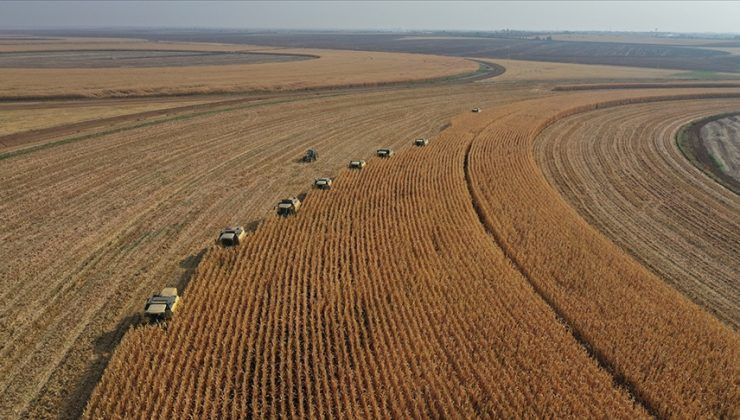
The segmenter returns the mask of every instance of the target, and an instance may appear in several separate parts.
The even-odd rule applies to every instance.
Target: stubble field
[[[474,62],[459,58],[415,54],[307,49],[287,49],[243,45],[136,42],[113,43],[44,43],[0,45],[0,63],[3,56],[12,56],[20,53],[63,52],[69,61],[73,56],[80,66],[71,68],[40,68],[36,67],[0,68],[0,100],[96,98],[143,96],[153,97],[204,94],[228,94],[258,91],[278,91],[334,87],[375,86],[417,80],[437,79],[477,71],[479,66]],[[171,52],[199,52],[203,54],[280,54],[284,56],[311,57],[316,58],[297,61],[237,64],[222,64],[199,61],[199,65],[168,65],[167,60],[149,59],[146,67],[120,67],[112,61],[110,67],[100,67],[100,60],[84,59],[93,51],[139,51],[142,55],[164,50]],[[87,68],[87,62],[91,62],[95,68]]]
[[[418,136],[432,136],[443,127],[448,117],[466,110],[469,103],[491,104],[506,99],[484,98],[478,90],[441,88],[430,91],[400,91],[300,100],[256,106],[249,103],[232,110],[187,118],[187,114],[166,122],[72,142],[4,160],[0,172],[4,186],[0,210],[5,227],[0,254],[7,256],[0,271],[4,293],[0,298],[4,315],[0,360],[6,375],[1,379],[3,411],[10,414],[27,407],[42,415],[45,408],[56,409],[95,385],[86,381],[103,367],[115,342],[131,322],[126,317],[136,313],[146,295],[169,283],[183,287],[205,249],[223,225],[257,223],[281,197],[307,192],[314,177],[331,175],[353,158],[368,157],[379,146],[402,147]],[[296,162],[308,147],[318,148],[323,159],[311,166]],[[44,397],[28,406],[30,399],[39,394]],[[71,411],[83,404],[84,400],[70,404]]]
[[[682,292],[737,330],[740,319],[740,290],[736,281],[740,276],[740,267],[736,263],[740,247],[740,223],[736,217],[740,200],[735,193],[717,186],[716,181],[700,173],[681,153],[676,146],[675,136],[679,128],[690,121],[711,114],[717,114],[740,108],[739,100],[698,100],[679,104],[671,102],[627,106],[581,114],[558,122],[546,131],[537,146],[538,159],[546,174],[565,197],[593,224]]]

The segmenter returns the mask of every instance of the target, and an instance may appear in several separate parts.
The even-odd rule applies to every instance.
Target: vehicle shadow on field
[[[197,253],[191,255],[180,261],[179,266],[180,268],[184,269],[175,285],[180,295],[184,292],[193,276],[198,266],[202,260],[208,249],[207,246]]]
[[[254,233],[257,229],[264,219],[256,219],[244,225],[246,232],[250,233]]]
[[[87,366],[81,381],[70,388],[68,396],[65,400],[65,404],[60,414],[62,418],[80,418],[87,403],[95,387],[100,380],[116,348],[126,333],[132,326],[141,325],[144,321],[141,312],[137,311],[120,320],[114,329],[100,334],[93,342],[94,357]],[[185,269],[174,284],[181,295],[192,278],[197,268],[209,248],[205,247],[198,252],[187,257],[180,261],[179,267]],[[260,219],[249,224],[255,229],[259,225]],[[141,310],[145,304],[142,300]]]
[[[131,326],[141,322],[141,316],[137,313],[129,316],[122,319],[113,330],[105,332],[96,338],[93,342],[94,358],[87,364],[86,371],[79,382],[70,387],[68,396],[64,400],[64,404],[59,414],[61,418],[73,419],[81,417],[88,401],[95,387],[100,380],[104,371],[107,366],[116,347]]]

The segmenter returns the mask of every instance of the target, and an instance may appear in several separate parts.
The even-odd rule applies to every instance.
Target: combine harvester
[[[333,179],[329,178],[319,178],[314,180],[314,187],[318,189],[324,190],[328,190],[332,188]]]
[[[349,162],[349,168],[351,169],[355,169],[359,170],[365,167],[366,166],[366,162],[363,160],[353,160]]]
[[[222,230],[216,242],[224,247],[234,247],[239,245],[243,240],[246,236],[246,232],[244,228],[240,226],[236,227],[228,227]]]
[[[277,215],[286,217],[290,215],[295,215],[299,210],[301,205],[301,201],[296,197],[292,197],[281,200],[278,204],[277,207]]]
[[[378,157],[383,158],[388,158],[393,156],[394,154],[393,150],[392,150],[388,148],[380,148],[382,149],[378,149],[376,153]]]
[[[428,145],[429,144],[429,140],[425,138],[419,138],[414,141],[414,145],[418,147],[423,147]]]
[[[171,318],[178,306],[180,301],[178,294],[177,288],[173,287],[167,287],[162,290],[161,293],[154,295],[148,299],[144,309],[144,316],[151,322],[156,322],[165,321]]]

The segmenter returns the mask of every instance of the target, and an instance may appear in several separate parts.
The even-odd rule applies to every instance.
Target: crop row
[[[466,186],[464,167],[467,146],[473,138],[466,126],[454,124],[427,147],[410,149],[388,160],[373,159],[363,171],[341,173],[331,190],[310,193],[296,217],[269,219],[237,250],[212,249],[202,262],[185,295],[183,307],[165,331],[155,328],[136,329],[124,338],[85,411],[92,418],[118,416],[230,417],[309,416],[366,417],[544,416],[549,415],[604,416],[615,413],[636,418],[645,415],[582,348],[491,239],[479,221]]]
[[[533,142],[544,127],[570,114],[628,102],[677,99],[655,91],[570,94],[462,115],[428,147],[409,150],[387,160],[373,160],[364,171],[341,173],[331,190],[310,193],[296,217],[268,219],[239,249],[210,249],[184,295],[184,305],[166,330],[149,327],[135,329],[125,336],[88,404],[85,416],[96,418],[325,416],[348,417],[576,417],[710,416],[734,417],[739,395],[735,384],[738,341],[735,333],[679,294],[587,224],[546,181],[534,157]],[[716,93],[694,94],[697,99]]]
[[[547,129],[535,145],[538,161],[548,178],[571,204],[592,224],[679,290],[735,329],[740,325],[740,290],[736,285],[740,272],[737,256],[740,251],[740,220],[737,216],[739,201],[737,196],[694,168],[676,147],[675,133],[682,124],[709,114],[737,108],[740,101],[724,99],[673,103],[633,105],[580,114],[560,121]]]
[[[0,233],[0,378],[0,417],[15,417],[29,409],[28,417],[77,417],[114,348],[148,295],[168,284],[182,288],[216,232],[225,225],[254,222],[262,218],[279,198],[306,190],[315,177],[328,175],[345,165],[348,159],[366,156],[379,146],[397,147],[407,144],[406,137],[435,134],[440,124],[480,93],[461,85],[452,92],[447,88],[281,98],[281,103],[245,104],[196,116],[178,115],[163,122],[68,143],[3,160],[0,166],[0,219],[4,225]],[[321,160],[309,165],[296,162],[310,146],[321,151]]]
[[[664,102],[666,106],[682,107],[682,102],[665,102],[682,99],[687,103],[704,98],[737,98],[740,93],[726,90],[710,91],[671,91],[617,92],[571,95],[524,103],[513,113],[511,108],[472,143],[469,168],[472,189],[487,229],[496,234],[498,243],[526,275],[530,282],[592,350],[595,357],[653,413],[662,416],[696,417],[703,416],[736,417],[738,408],[737,361],[740,341],[733,331],[691,302],[597,231],[579,216],[547,181],[537,163],[534,144],[545,127],[567,116],[595,109],[640,102]],[[506,156],[493,161],[490,156]]]

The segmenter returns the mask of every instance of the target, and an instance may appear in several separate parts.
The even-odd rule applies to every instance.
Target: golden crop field
[[[280,198],[307,191],[316,176],[330,176],[351,159],[370,156],[378,146],[402,147],[418,136],[435,135],[452,115],[465,111],[471,101],[488,106],[510,100],[511,96],[491,95],[486,99],[473,86],[388,92],[275,99],[177,115],[115,127],[111,133],[47,141],[50,146],[0,160],[2,218],[8,228],[3,230],[0,255],[8,256],[0,266],[3,289],[0,305],[6,317],[1,337],[0,366],[5,373],[0,379],[3,391],[2,414],[28,410],[37,415],[58,410],[78,394],[64,384],[73,382],[88,393],[119,338],[129,326],[146,296],[171,282],[182,287],[219,230],[228,224],[257,224]],[[318,148],[323,158],[310,166],[297,162],[308,147]]]
[[[87,50],[113,51],[130,50],[143,52],[152,51],[179,51],[271,54],[310,56],[311,59],[290,62],[207,65],[207,57],[199,62],[192,61],[179,66],[156,65],[149,67],[128,66],[124,67],[85,68],[85,61],[81,60],[81,68],[23,68],[21,72],[16,68],[0,68],[0,99],[86,98],[241,93],[255,91],[281,91],[326,87],[370,86],[447,77],[477,70],[479,66],[474,62],[459,58],[412,54],[305,49],[280,49],[239,45],[129,42],[111,43],[82,43],[76,44],[42,44],[0,45],[0,64],[3,56],[21,52],[46,51],[60,53],[70,51],[83,52]],[[38,59],[39,65],[59,58]]]
[[[674,142],[675,131],[690,120],[740,108],[740,87],[688,84],[671,80],[676,71],[514,61],[489,61],[507,67],[503,75],[475,82],[461,77],[479,69],[476,61],[424,55],[105,39],[7,42],[0,40],[0,52],[27,51],[13,60],[33,60],[70,49],[168,51],[166,71],[145,65],[158,56],[117,57],[140,60],[141,68],[38,68],[25,72],[2,68],[0,159],[0,418],[86,418],[441,417],[738,417],[737,234],[738,199],[683,159]],[[165,325],[143,325],[140,314],[146,298],[166,285],[179,288],[182,306]],[[231,51],[317,55],[321,58],[293,61],[225,64]],[[249,234],[241,246],[227,250],[213,244],[220,229],[228,225],[246,225]],[[307,194],[297,215],[281,219],[273,213],[279,199]],[[221,65],[193,65],[187,53],[216,52]],[[313,179],[335,177],[331,191],[311,190]],[[113,60],[97,54],[64,56],[67,62]],[[367,159],[367,167],[357,172],[346,169],[349,159]],[[318,162],[299,162],[308,147],[320,151]],[[389,160],[373,157],[380,146],[397,151]],[[439,79],[432,82],[387,86],[387,82]],[[412,147],[419,136],[431,139],[427,147]]]
[[[155,327],[136,329],[124,338],[86,409],[88,417],[177,415],[198,417],[337,416],[382,417],[617,415],[626,416],[736,416],[739,392],[735,383],[739,340],[734,330],[700,309],[582,220],[549,184],[537,165],[533,143],[544,127],[566,115],[623,103],[723,97],[727,106],[740,103],[740,90],[684,90],[566,95],[509,104],[480,115],[465,112],[427,148],[406,151],[389,161],[372,160],[367,171],[341,174],[332,192],[311,192],[301,213],[288,219],[270,218],[238,251],[213,249],[206,255],[185,295],[185,307],[165,330]]]
[[[740,320],[740,292],[736,283],[740,275],[740,266],[735,263],[740,249],[740,219],[736,216],[740,200],[732,191],[716,187],[716,181],[701,174],[678,150],[675,137],[679,127],[701,117],[738,109],[739,101],[722,99],[640,104],[585,113],[562,120],[550,127],[536,145],[538,161],[550,180],[586,219],[679,290],[737,330]]]

